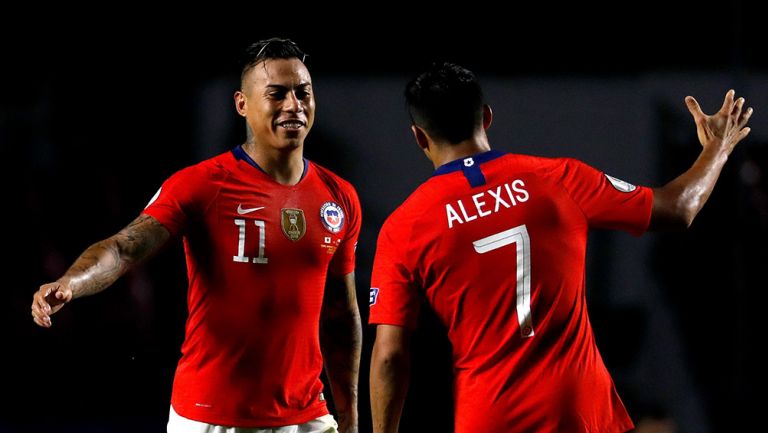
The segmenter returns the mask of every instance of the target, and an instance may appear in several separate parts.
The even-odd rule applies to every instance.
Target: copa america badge
[[[338,233],[343,228],[344,220],[344,214],[340,206],[333,202],[325,202],[321,207],[320,212],[321,220],[326,229],[333,233]]]

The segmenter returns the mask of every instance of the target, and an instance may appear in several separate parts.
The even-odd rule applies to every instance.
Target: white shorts
[[[253,428],[231,427],[209,424],[189,419],[177,414],[171,405],[167,430],[168,433],[338,433],[338,426],[332,415],[328,414],[299,425],[289,425],[280,427],[266,428]]]

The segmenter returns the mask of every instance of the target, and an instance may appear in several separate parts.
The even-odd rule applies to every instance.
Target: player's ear
[[[489,128],[492,123],[493,115],[491,107],[487,104],[483,104],[483,127],[486,131]]]
[[[429,146],[429,142],[426,133],[419,127],[415,125],[412,125],[411,128],[417,143],[421,148],[426,150]]]
[[[241,90],[237,90],[234,95],[234,99],[237,111],[241,116],[245,117],[247,112],[247,98],[245,94]]]

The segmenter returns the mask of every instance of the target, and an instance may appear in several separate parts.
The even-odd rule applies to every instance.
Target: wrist
[[[713,161],[721,164],[725,164],[729,158],[730,152],[723,148],[717,148],[713,146],[706,148],[702,149],[700,156],[713,160]]]
[[[56,281],[62,291],[70,291],[72,294],[72,299],[78,298],[78,294],[73,284],[73,278],[65,275],[60,278]]]

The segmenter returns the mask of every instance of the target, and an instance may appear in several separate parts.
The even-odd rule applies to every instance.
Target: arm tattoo
[[[141,215],[118,233],[107,239],[97,242],[84,251],[62,278],[69,280],[69,284],[75,298],[94,294],[104,290],[134,265],[146,258],[156,251],[167,241],[170,236],[169,232],[155,219],[147,215]]]

